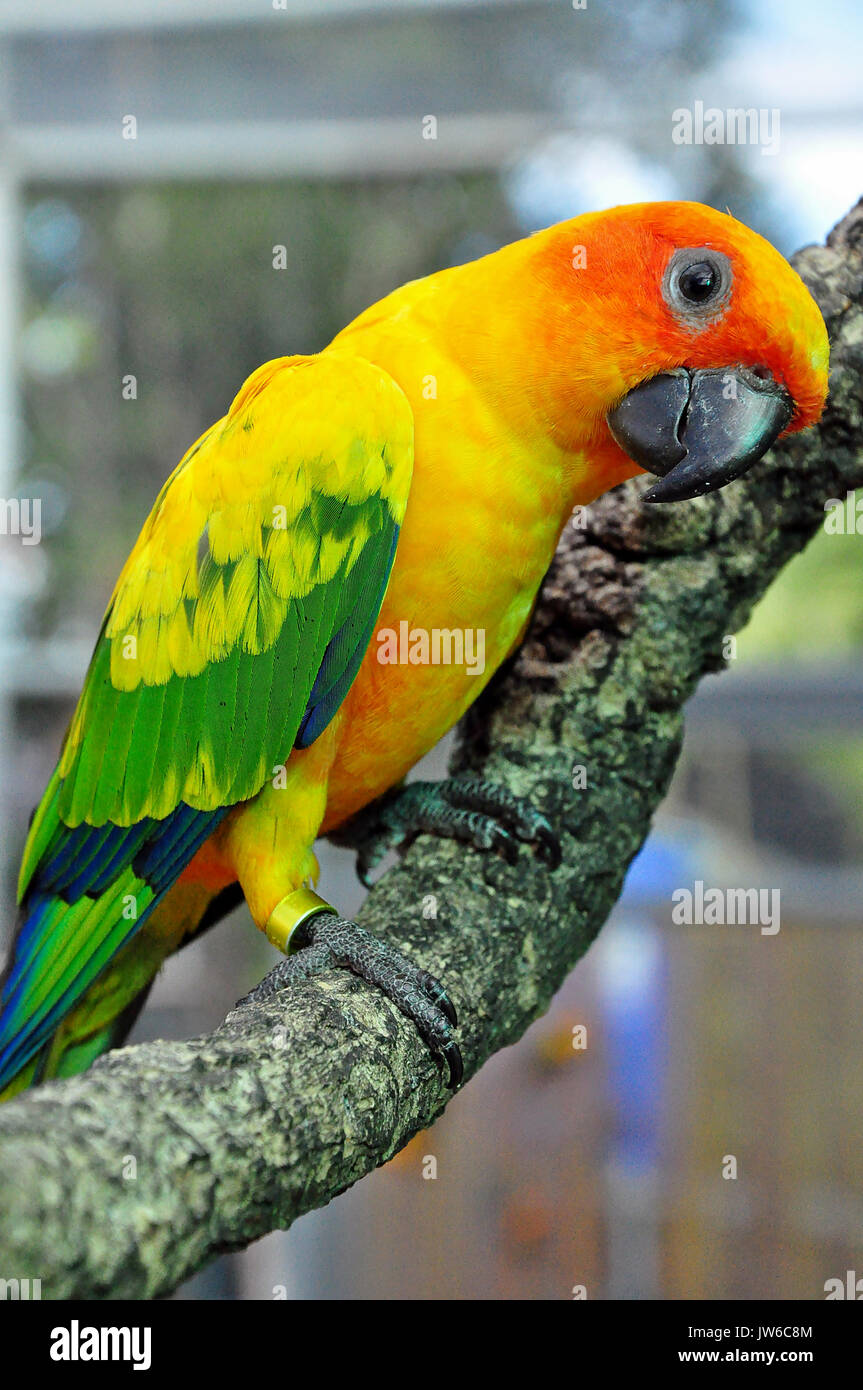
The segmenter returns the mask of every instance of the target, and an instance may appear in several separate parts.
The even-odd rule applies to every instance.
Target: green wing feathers
[[[326,647],[345,611],[345,592],[379,606],[392,548],[406,505],[412,467],[412,417],[406,399],[387,374],[360,360],[333,353],[266,364],[248,381],[225,419],[192,448],[165,487],[119,580],[62,758],[60,812],[66,824],[132,823],[144,815],[163,817],[181,801],[204,810],[250,798],[260,789],[273,763],[287,754]]]

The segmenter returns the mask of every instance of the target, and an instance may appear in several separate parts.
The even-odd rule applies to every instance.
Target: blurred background
[[[863,8],[849,0],[584,0],[137,0],[137,4],[0,2],[0,498],[41,499],[42,543],[0,533],[0,798],[3,932],[12,925],[12,880],[30,812],[51,770],[113,582],[160,485],[193,438],[224,412],[243,379],[266,358],[320,349],[351,316],[402,281],[479,255],[557,219],[620,202],[683,197],[730,209],[787,253],[823,236],[863,191]],[[613,917],[546,1017],[457,1096],[441,1121],[388,1165],[319,1212],[202,1272],[180,1298],[570,1298],[578,1286],[591,1298],[823,1298],[825,1280],[863,1269],[863,1021],[859,1004],[863,956],[863,535],[822,535],[785,571],[741,637],[728,674],[707,681],[692,704],[686,746],[672,792]],[[170,962],[134,1036],[188,1036],[215,1026],[275,955],[241,911]],[[698,878],[711,885],[769,884],[782,892],[782,931],[671,925],[671,891]],[[767,112],[771,143],[675,143],[674,112],[697,105]],[[362,901],[349,854],[321,847],[324,890],[349,912]],[[443,773],[444,748],[420,772]]]

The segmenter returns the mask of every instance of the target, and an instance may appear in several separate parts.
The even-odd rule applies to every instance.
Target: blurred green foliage
[[[764,661],[785,660],[792,655],[795,659],[822,663],[850,659],[863,648],[863,534],[833,535],[821,530],[807,548],[788,565],[760,602],[739,639],[738,652],[741,659]]]

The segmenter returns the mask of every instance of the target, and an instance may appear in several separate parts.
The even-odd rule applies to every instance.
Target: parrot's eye
[[[720,277],[716,267],[709,263],[702,261],[687,267],[678,277],[678,284],[680,292],[684,298],[699,305],[712,297],[720,281]]]
[[[714,317],[723,309],[731,290],[732,275],[730,262],[724,254],[711,248],[685,248],[674,252],[663,278],[663,294],[669,306],[677,315],[693,325]]]

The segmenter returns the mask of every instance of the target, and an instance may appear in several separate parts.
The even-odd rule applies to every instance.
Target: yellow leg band
[[[290,942],[298,927],[312,917],[324,913],[338,915],[337,910],[309,888],[301,887],[285,896],[277,905],[269,917],[265,928],[266,936],[275,947],[287,955],[291,949]]]

